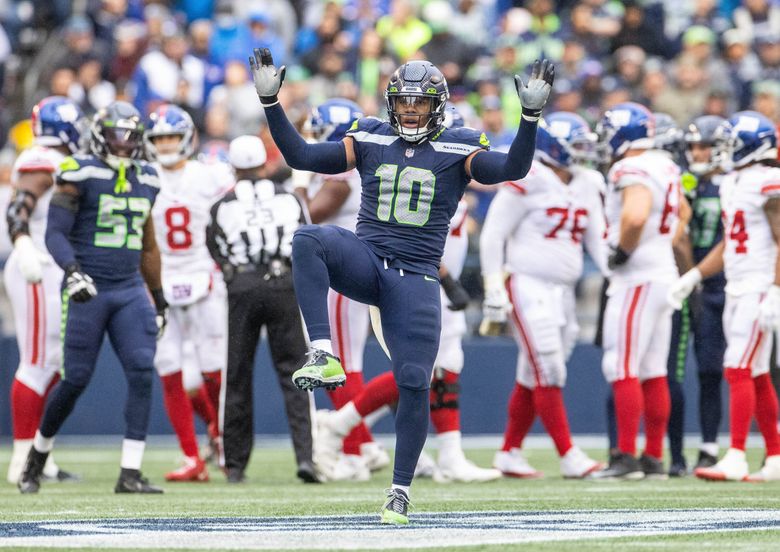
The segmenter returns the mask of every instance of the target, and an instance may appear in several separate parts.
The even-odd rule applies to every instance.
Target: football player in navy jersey
[[[56,435],[90,380],[106,331],[124,370],[128,388],[125,409],[126,431],[122,446],[120,475],[115,488],[116,493],[162,493],[161,489],[149,484],[140,472],[150,411],[156,337],[164,327],[167,304],[163,296],[160,273],[160,260],[150,211],[159,190],[158,176],[154,168],[141,160],[143,128],[139,112],[129,103],[117,101],[96,113],[92,123],[89,148],[92,153],[64,158],[57,172],[56,189],[51,199],[46,234],[46,245],[55,261],[64,271],[62,309],[63,358],[62,379],[50,397],[19,483],[21,493],[35,493],[39,489],[42,470]],[[147,285],[154,300],[154,308],[147,292]]]
[[[354,300],[380,307],[382,328],[399,391],[396,419],[396,451],[392,486],[381,513],[382,523],[408,524],[409,487],[427,434],[431,373],[438,349],[440,329],[439,267],[450,221],[471,178],[488,185],[525,177],[533,159],[537,121],[550,93],[555,68],[548,61],[536,62],[527,86],[519,76],[514,77],[523,108],[523,121],[508,153],[491,152],[485,135],[470,128],[447,129],[442,125],[448,93],[445,76],[428,61],[411,61],[399,67],[389,80],[385,95],[390,122],[369,118],[356,119],[343,141],[309,144],[293,129],[276,97],[284,79],[285,67],[275,68],[269,49],[256,49],[250,63],[257,92],[264,109],[272,136],[290,167],[327,174],[341,173],[356,167],[363,181],[356,233],[334,226],[302,226],[293,237],[293,272],[295,288],[311,342],[310,360],[292,376],[300,389],[341,386],[345,380],[344,369],[332,351],[327,302],[329,287]]]

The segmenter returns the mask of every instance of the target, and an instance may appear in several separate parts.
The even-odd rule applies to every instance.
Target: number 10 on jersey
[[[392,164],[381,164],[374,174],[380,179],[377,212],[377,218],[382,221],[389,221],[392,215],[397,223],[423,227],[428,221],[435,192],[435,176],[430,170],[413,167],[406,167],[398,173],[398,165]]]

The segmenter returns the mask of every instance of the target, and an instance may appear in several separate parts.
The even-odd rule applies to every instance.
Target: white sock
[[[716,443],[701,443],[700,450],[704,452],[713,456],[718,456],[719,450],[719,445]]]
[[[401,490],[405,493],[408,498],[410,498],[410,488],[409,486],[405,486],[394,484],[392,484],[391,488],[393,489],[397,489]]]
[[[444,458],[451,458],[456,455],[464,456],[463,454],[461,443],[461,432],[457,430],[453,431],[445,432],[437,435],[437,441],[440,461]]]
[[[324,351],[332,355],[334,354],[333,352],[331,340],[329,339],[320,339],[311,341],[311,347],[314,349],[319,349]]]
[[[363,421],[366,426],[370,428],[380,419],[386,415],[391,413],[391,408],[387,405],[385,405],[364,417]]]
[[[43,453],[47,452],[51,452],[54,442],[54,437],[47,438],[42,435],[39,430],[36,430],[35,436],[33,440],[33,445],[36,451]]]
[[[7,476],[7,481],[10,483],[15,485],[18,481],[21,475],[25,465],[27,457],[33,444],[33,439],[15,439],[13,442],[13,446],[11,458],[8,469]]]
[[[334,429],[342,435],[346,435],[362,421],[362,417],[356,409],[354,402],[350,401],[340,409],[335,412],[332,419],[333,421]]]
[[[122,444],[120,467],[126,469],[140,470],[143,458],[145,446],[145,441],[127,439],[123,439]]]

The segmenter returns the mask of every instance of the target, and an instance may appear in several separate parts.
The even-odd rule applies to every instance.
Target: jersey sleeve
[[[780,169],[773,169],[767,172],[766,178],[761,182],[760,193],[768,198],[780,197]]]
[[[80,191],[83,183],[89,176],[90,170],[90,166],[84,163],[84,161],[74,156],[70,156],[64,158],[59,165],[55,173],[55,177],[57,185],[70,185],[74,186]]]
[[[615,164],[610,170],[608,174],[608,182],[617,190],[622,190],[633,185],[642,185],[652,189],[652,177],[649,172],[639,166],[623,161]]]
[[[379,132],[383,123],[381,120],[371,117],[366,117],[355,120],[346,135],[353,138],[353,148],[356,158],[356,163],[359,169],[362,163],[363,153],[362,149],[365,145],[371,143],[381,145],[386,145],[393,142],[395,137]]]
[[[149,163],[143,162],[140,167],[138,178],[139,182],[147,186],[152,203],[154,202],[160,190],[160,180],[157,171],[153,165]]]
[[[52,173],[56,172],[57,168],[50,156],[46,154],[45,150],[38,148],[31,148],[21,152],[14,163],[13,170],[14,173],[36,172],[40,171]]]
[[[509,237],[521,222],[526,213],[526,204],[525,193],[519,192],[513,183],[508,182],[499,190],[491,203],[485,219],[480,238],[480,259],[482,274],[487,275],[502,272],[504,266],[505,244]]]

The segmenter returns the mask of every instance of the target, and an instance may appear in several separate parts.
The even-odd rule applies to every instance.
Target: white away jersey
[[[223,163],[205,164],[198,161],[188,161],[183,169],[172,171],[155,164],[160,178],[161,188],[152,210],[157,242],[161,253],[163,280],[167,277],[204,272],[210,273],[215,265],[205,244],[206,228],[209,222],[211,206],[233,186],[234,180],[229,166]]]
[[[18,180],[20,173],[42,171],[52,173],[52,185],[54,174],[65,155],[51,148],[36,145],[24,150],[17,158],[12,169],[11,182],[15,185]],[[29,219],[29,233],[33,241],[41,251],[46,252],[45,237],[49,203],[53,192],[53,184],[46,192],[39,197]]]
[[[680,191],[680,169],[665,152],[649,150],[640,155],[623,159],[614,164],[608,174],[608,186],[605,206],[608,228],[607,243],[614,248],[619,241],[621,212],[623,207],[622,194],[627,187],[635,185],[645,186],[653,194],[651,211],[642,231],[639,244],[626,263],[614,270],[610,281],[618,284],[633,285],[649,281],[672,282],[678,274],[672,248],[672,241],[679,221]]]
[[[314,197],[321,188],[326,180],[341,180],[346,182],[350,189],[350,193],[346,200],[337,213],[328,219],[321,222],[321,224],[332,224],[346,229],[355,232],[357,223],[357,218],[360,207],[361,195],[361,181],[359,172],[355,169],[343,173],[332,175],[315,174],[312,178],[309,188],[309,198]]]
[[[730,173],[722,179],[720,187],[721,206],[724,225],[724,265],[727,282],[726,291],[731,294],[738,295],[753,292],[765,292],[774,281],[777,246],[763,207],[771,197],[780,197],[780,169],[761,165],[754,165],[736,172]]]
[[[459,279],[465,262],[468,248],[468,236],[465,223],[468,215],[468,205],[466,201],[462,199],[459,203],[456,211],[450,222],[450,229],[446,240],[442,259],[442,263],[454,279]]]
[[[572,180],[565,185],[552,170],[535,160],[526,178],[503,185],[492,202],[483,229],[480,245],[483,274],[497,273],[505,269],[509,272],[525,274],[556,284],[573,285],[581,275],[583,263],[583,244],[599,266],[604,268],[605,258],[603,242],[604,220],[599,190],[603,187],[603,178],[597,171],[575,167]],[[506,241],[506,254],[503,249]]]

